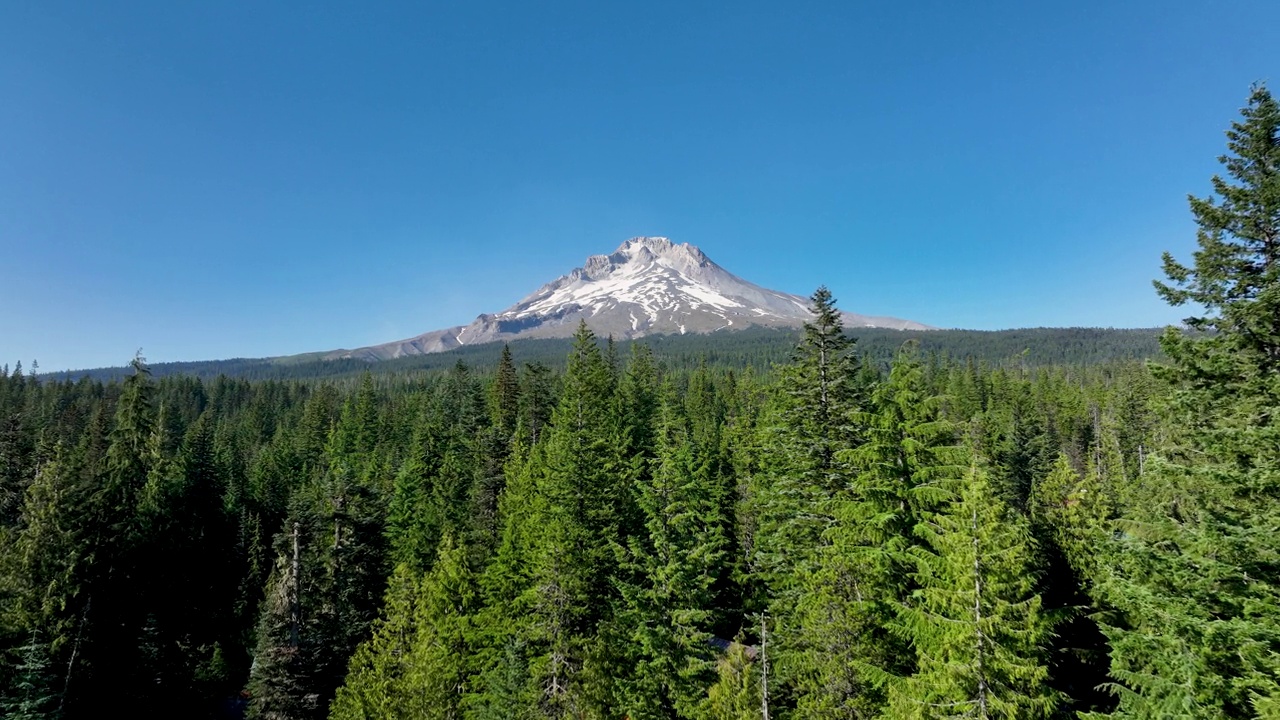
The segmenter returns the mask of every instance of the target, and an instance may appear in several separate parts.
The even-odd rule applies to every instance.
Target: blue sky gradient
[[[945,327],[1148,326],[1174,322],[1187,313],[1164,306],[1151,289],[1162,249],[1188,259],[1195,240],[1185,195],[1207,193],[1232,120],[1255,80],[1280,82],[1280,2],[1140,2],[446,3],[49,2],[0,5],[0,362],[39,360],[44,371],[122,364],[140,347],[152,362],[278,355],[392,341],[504,308],[541,284],[634,235],[663,235],[697,245],[727,269],[763,286],[805,294],[825,282],[846,310],[903,317]]]

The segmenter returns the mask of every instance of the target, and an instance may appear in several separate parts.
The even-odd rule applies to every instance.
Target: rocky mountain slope
[[[332,358],[387,359],[449,350],[461,346],[523,338],[571,336],[582,319],[598,334],[628,339],[657,334],[708,333],[756,326],[775,327],[798,327],[810,317],[807,298],[762,288],[729,273],[691,244],[675,244],[662,237],[637,237],[624,242],[613,254],[590,256],[584,265],[544,286],[503,312],[479,315],[471,324],[433,331],[409,339],[353,350],[339,350],[327,355]],[[844,313],[846,327],[878,327],[896,329],[930,329],[920,323],[888,317],[873,317]]]

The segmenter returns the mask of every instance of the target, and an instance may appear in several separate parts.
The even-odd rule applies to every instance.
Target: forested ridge
[[[1158,328],[1031,328],[990,331],[968,330],[937,330],[921,331],[861,328],[845,329],[858,343],[858,355],[886,368],[903,342],[915,340],[923,356],[936,355],[944,359],[1027,366],[1093,364],[1115,361],[1162,358]],[[451,351],[372,362],[361,359],[324,359],[315,354],[277,358],[158,363],[150,367],[153,376],[188,375],[211,380],[223,375],[254,380],[355,380],[365,372],[405,376],[444,371],[460,361],[472,367],[495,367],[503,350],[502,343],[465,346]],[[704,363],[716,367],[763,371],[788,360],[795,345],[795,330],[754,328],[709,334],[659,335],[617,342],[619,352],[625,355],[634,341],[648,346],[659,361],[670,368],[687,370]],[[525,362],[536,362],[561,371],[572,346],[572,339],[526,339],[509,342],[510,350]],[[73,380],[83,377],[104,381],[121,380],[134,372],[128,366],[48,373],[46,379]]]
[[[901,344],[886,367],[844,333],[833,297],[821,287],[812,295],[812,317],[784,360],[765,368],[704,361],[668,362],[643,342],[622,348],[581,326],[555,367],[504,348],[493,363],[316,380],[151,375],[140,357],[123,380],[54,379],[11,370],[0,374],[0,712],[11,718],[86,718],[114,709],[134,717],[367,718],[1280,718],[1280,106],[1259,86],[1229,133],[1224,178],[1214,178],[1212,198],[1191,198],[1200,247],[1189,265],[1166,255],[1161,296],[1198,314],[1161,336],[1161,362],[1117,359],[1096,363],[983,362]]]

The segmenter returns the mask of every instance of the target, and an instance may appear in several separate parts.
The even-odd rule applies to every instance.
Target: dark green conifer
[[[275,569],[270,579],[259,623],[253,666],[247,686],[250,697],[248,718],[265,720],[304,720],[324,717],[324,708],[316,685],[314,659],[316,613],[312,601],[315,584],[313,569],[304,565],[304,543],[310,542],[310,538],[304,538],[301,522],[295,522],[283,538]]]
[[[1034,590],[1031,540],[1026,523],[995,495],[983,470],[973,467],[964,480],[958,499],[943,511],[922,519],[915,529],[925,544],[910,549],[917,566],[915,581],[920,589],[898,604],[902,627],[917,655],[916,673],[892,684],[886,718],[988,718],[1029,719],[1049,717],[1058,699],[1047,687],[1048,670],[1043,648],[1051,636],[1051,625]]]
[[[495,550],[500,539],[501,528],[498,512],[499,498],[505,485],[505,465],[516,445],[519,426],[519,378],[508,346],[505,344],[489,392],[489,412],[488,425],[477,448],[478,476],[472,491],[472,544],[481,556],[487,556]]]
[[[1119,611],[1108,630],[1119,717],[1255,717],[1280,695],[1280,490],[1280,256],[1280,107],[1265,87],[1256,86],[1238,120],[1228,132],[1228,154],[1220,158],[1228,177],[1213,177],[1214,197],[1189,199],[1199,229],[1193,267],[1164,256],[1168,283],[1155,283],[1159,294],[1172,304],[1194,303],[1203,313],[1187,319],[1189,334],[1170,327],[1160,341],[1172,364],[1157,371],[1174,388],[1169,410],[1176,433],[1174,446],[1147,461],[1116,534],[1099,587],[1103,598]]]
[[[696,453],[682,402],[668,384],[659,438],[659,453],[653,475],[640,485],[638,503],[643,514],[645,534],[629,541],[626,566],[636,580],[619,582],[623,607],[618,621],[629,630],[627,637],[635,663],[620,684],[622,700],[630,718],[688,717],[696,711],[711,677],[710,610],[725,543],[715,497],[715,481],[710,464]]]
[[[752,552],[756,579],[768,590],[771,614],[778,620],[780,643],[784,647],[794,627],[793,609],[800,590],[799,579],[812,569],[824,543],[823,535],[833,523],[832,501],[849,491],[850,477],[844,455],[859,442],[853,423],[854,414],[859,408],[859,391],[854,385],[857,369],[850,352],[853,342],[844,336],[841,316],[829,291],[821,286],[811,297],[812,320],[805,323],[802,339],[795,349],[791,362],[780,370],[781,377],[763,423],[761,443],[769,449],[763,456],[751,490],[755,530]]]
[[[522,370],[520,384],[520,422],[523,433],[527,436],[529,445],[536,443],[541,439],[543,430],[549,421],[555,402],[555,383],[550,368],[541,363],[525,363]]]
[[[956,429],[941,418],[941,398],[929,395],[923,384],[923,370],[912,345],[900,350],[887,379],[873,391],[870,410],[855,415],[867,442],[840,455],[856,474],[850,491],[831,499],[823,509],[835,519],[825,531],[818,561],[804,576],[793,654],[782,657],[783,667],[795,676],[800,714],[809,718],[840,718],[873,715],[883,705],[888,681],[914,672],[913,656],[903,638],[890,632],[900,604],[907,601],[917,589],[913,554],[923,543],[915,528],[930,519],[953,497],[962,452],[956,445]]]
[[[472,693],[474,639],[472,624],[477,597],[474,579],[467,565],[466,550],[454,542],[452,535],[446,535],[441,543],[439,555],[430,572],[417,578],[412,568],[402,565],[396,571],[382,619],[370,640],[360,646],[353,657],[345,683],[338,691],[329,716],[334,720],[394,720],[407,717],[446,720],[462,717],[462,709]]]
[[[10,682],[4,683],[10,687],[0,686],[0,691],[8,690],[8,698],[0,697],[0,709],[7,720],[57,720],[62,716],[61,705],[61,695],[57,688],[59,684],[50,646],[42,637],[39,627],[32,630],[29,641],[18,649],[19,659]]]
[[[519,418],[520,390],[518,373],[513,361],[509,345],[504,344],[490,392],[491,422],[499,437],[506,438],[508,443],[514,438]]]
[[[146,566],[147,559],[140,553],[148,533],[139,510],[140,496],[155,462],[152,441],[155,423],[154,386],[145,362],[138,356],[132,361],[133,373],[125,379],[116,408],[105,459],[105,472],[97,481],[87,527],[81,529],[86,544],[82,551],[89,561],[80,571],[85,598],[84,635],[81,650],[84,674],[80,676],[72,698],[71,714],[80,713],[77,702],[93,702],[93,698],[125,688],[130,701],[151,710],[153,686],[148,675],[156,667],[145,658],[140,637],[147,619],[142,594],[155,569]]]
[[[584,686],[583,668],[598,627],[609,618],[616,567],[614,548],[619,542],[619,521],[629,513],[630,479],[620,452],[621,429],[616,410],[614,377],[592,332],[582,323],[579,327],[564,376],[563,386],[545,441],[545,452],[536,456],[545,467],[527,469],[537,481],[527,523],[538,532],[529,534],[526,552],[530,584],[521,602],[529,613],[527,624],[531,655],[531,674],[541,691],[541,710],[547,717],[566,717],[585,710],[592,689]]]

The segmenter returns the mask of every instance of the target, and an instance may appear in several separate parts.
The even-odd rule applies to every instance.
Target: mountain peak
[[[706,259],[705,254],[698,248],[688,243],[675,244],[668,238],[660,236],[637,236],[627,240],[619,246],[613,255],[624,255],[629,257],[640,256],[647,254],[664,257],[690,257],[702,260]]]
[[[634,237],[622,243],[611,255],[590,255],[581,267],[566,277],[577,279],[585,278],[599,280],[624,268],[632,274],[658,270],[665,268],[680,271],[713,264],[700,249],[687,243],[675,244],[666,237]]]
[[[647,250],[655,254],[663,254],[676,247],[668,238],[659,236],[637,236],[624,241],[615,252],[615,254],[629,254]],[[688,247],[687,243],[683,246]]]
[[[469,325],[431,332],[415,338],[345,353],[348,357],[385,358],[447,350],[458,346],[528,337],[564,337],[571,336],[582,319],[598,334],[627,339],[656,334],[704,333],[755,326],[776,327],[798,327],[810,318],[807,298],[759,287],[722,269],[697,247],[686,243],[676,244],[666,237],[638,236],[624,241],[611,255],[590,255],[582,266],[549,283],[502,312],[481,315]],[[874,318],[845,313],[845,325],[924,329],[927,325],[891,318]]]

